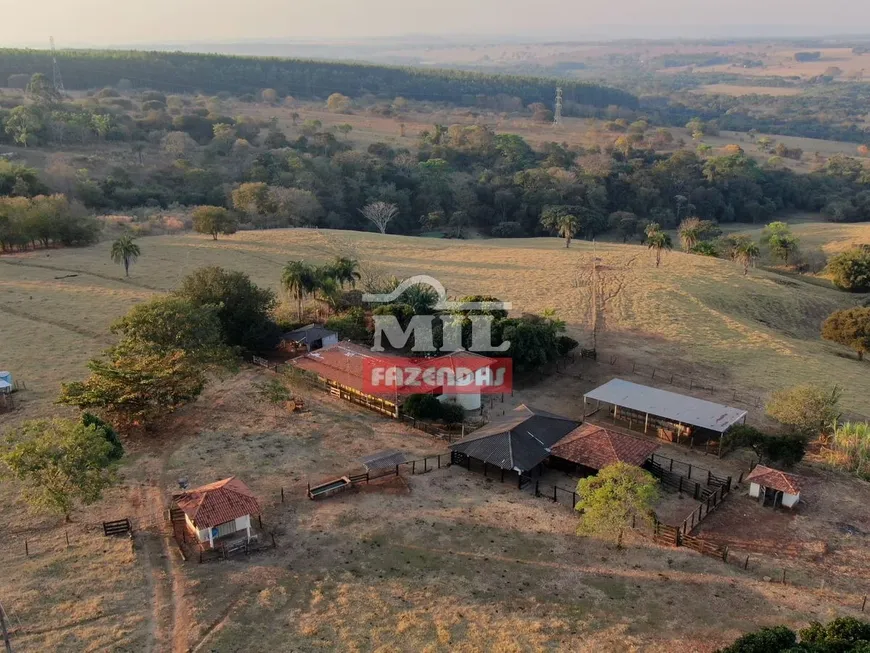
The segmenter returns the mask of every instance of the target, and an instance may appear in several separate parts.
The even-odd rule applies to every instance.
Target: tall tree
[[[767,225],[764,229],[761,236],[762,243],[767,245],[774,256],[783,259],[784,264],[788,264],[789,257],[798,250],[799,240],[791,231],[790,227],[784,222],[776,221]]]
[[[624,530],[629,527],[633,521],[651,524],[654,519],[653,509],[659,497],[658,482],[651,474],[640,468],[626,463],[618,462],[601,469],[597,474],[580,480],[577,486],[578,502],[575,508],[582,515],[577,534],[600,536],[615,541],[621,548]]]
[[[566,248],[568,248],[577,231],[579,223],[577,215],[568,207],[557,206],[555,207],[546,207],[541,216],[541,225],[555,232],[561,237],[565,238]]]
[[[312,266],[302,261],[290,261],[284,267],[282,271],[281,281],[282,287],[296,299],[297,303],[298,318],[300,322],[303,320],[303,302],[306,297],[317,289],[318,283],[318,277],[317,270]]]
[[[125,270],[125,274],[128,278],[130,265],[141,256],[141,251],[138,245],[134,241],[133,237],[125,235],[116,240],[112,245],[111,252],[111,259],[117,264],[123,264]]]
[[[377,227],[381,234],[385,234],[388,225],[399,213],[397,205],[379,201],[367,205],[359,211]]]
[[[271,318],[271,312],[276,303],[275,292],[256,286],[246,274],[214,266],[199,269],[186,277],[181,286],[174,294],[189,301],[196,306],[219,306],[217,316],[220,320],[226,344],[252,351],[269,350],[280,341],[280,330]]]
[[[650,223],[645,230],[646,236],[646,241],[648,248],[655,250],[656,260],[657,269],[660,265],[663,252],[671,250],[673,246],[670,235],[661,230],[661,227],[656,223]]]
[[[60,419],[42,419],[25,422],[7,434],[0,453],[0,461],[5,466],[6,475],[24,484],[24,497],[33,507],[63,515],[68,522],[77,502],[87,506],[99,500],[104,490],[114,482],[113,463],[114,448],[108,439],[105,430],[96,425]]]
[[[753,265],[760,255],[760,247],[748,237],[735,242],[735,246],[732,254],[732,258],[743,266],[743,270],[744,276],[748,274],[749,268]]]

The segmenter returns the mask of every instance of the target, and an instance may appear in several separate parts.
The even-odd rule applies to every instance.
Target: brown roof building
[[[184,513],[196,529],[209,529],[248,516],[261,514],[259,504],[250,489],[240,480],[234,476],[226,479],[181,493],[173,497],[175,503]]]
[[[788,473],[761,465],[757,465],[745,479],[746,481],[792,495],[799,495],[801,488],[801,478],[796,475]]]
[[[637,437],[608,430],[599,426],[587,423],[573,430],[550,448],[551,455],[594,470],[599,470],[617,462],[621,462],[641,467],[652,453],[659,448],[658,443]]]

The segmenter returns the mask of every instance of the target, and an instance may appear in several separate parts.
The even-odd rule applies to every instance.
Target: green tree
[[[97,425],[60,419],[43,419],[25,422],[7,434],[0,455],[8,476],[22,483],[24,499],[33,507],[63,515],[68,522],[77,503],[88,505],[100,500],[104,490],[114,482],[113,463],[113,447],[109,441],[105,430]]]
[[[728,431],[725,437],[727,446],[731,448],[747,447],[753,450],[758,457],[759,464],[779,464],[789,467],[801,461],[806,453],[807,439],[804,435],[796,433],[783,435],[773,435],[767,434],[751,426],[741,424],[733,427]]]
[[[251,351],[267,350],[273,348],[280,340],[280,330],[271,318],[271,313],[277,301],[273,291],[257,287],[246,274],[214,266],[199,269],[184,279],[181,286],[174,294],[189,301],[196,306],[219,306],[217,316],[221,324],[225,342],[229,345]]]
[[[716,223],[711,221],[705,220],[695,217],[691,217],[683,220],[678,229],[679,238],[684,251],[689,252],[700,243],[720,235],[721,231]]]
[[[361,277],[359,270],[359,262],[355,259],[347,257],[337,257],[334,261],[327,266],[329,273],[343,288],[346,284],[352,288],[356,288],[356,283]]]
[[[789,428],[790,432],[800,434],[807,437],[813,437],[827,432],[839,417],[839,401],[841,394],[839,387],[826,388],[812,384],[804,384],[774,392],[765,407],[767,415]]]
[[[56,90],[53,83],[43,73],[37,73],[32,75],[29,83],[27,89],[28,94],[38,106],[49,106],[58,102],[62,98]]]
[[[11,111],[5,121],[5,130],[13,139],[17,143],[27,148],[29,143],[33,141],[37,132],[42,129],[42,121],[38,112],[34,108],[26,106],[18,106]]]
[[[578,217],[571,211],[570,207],[560,206],[547,206],[542,213],[540,221],[543,227],[555,232],[561,237],[565,238],[566,248],[568,248],[577,231],[579,222]]]
[[[673,246],[670,235],[662,231],[658,223],[650,223],[645,230],[647,247],[655,251],[656,259],[656,268],[660,266],[662,252],[671,250]]]
[[[139,247],[131,236],[122,236],[112,244],[111,253],[111,257],[114,263],[119,264],[123,264],[125,271],[125,275],[129,277],[129,270],[131,263],[135,262],[141,255],[141,251]]]
[[[112,333],[123,335],[122,342],[132,344],[138,348],[165,355],[181,349],[200,365],[232,369],[236,367],[235,354],[225,343],[221,323],[218,317],[220,307],[216,305],[196,305],[186,299],[175,296],[162,296],[135,306],[123,317],[115,321],[110,328]]]
[[[609,228],[614,230],[622,237],[623,243],[637,234],[640,226],[640,220],[634,213],[623,211],[618,211],[610,214],[608,221]]]
[[[790,227],[786,223],[779,221],[768,224],[763,230],[761,239],[763,244],[768,246],[772,255],[783,259],[784,264],[788,264],[789,257],[798,251],[799,244],[799,240],[791,231]]]
[[[297,303],[297,313],[299,322],[303,322],[303,303],[305,298],[316,290],[318,286],[318,274],[315,267],[300,260],[301,261],[289,261],[283,268],[281,278],[281,286],[294,297]]]
[[[348,136],[353,129],[353,126],[347,123],[337,125],[336,129],[347,139]]]
[[[93,426],[102,431],[106,440],[111,446],[111,451],[109,455],[112,461],[117,461],[123,458],[124,452],[123,445],[119,436],[112,426],[98,417],[88,412],[83,412],[81,421],[83,425],[87,427]]]
[[[224,207],[210,206],[199,206],[192,211],[192,218],[194,229],[199,233],[212,235],[213,239],[217,240],[219,234],[227,235],[235,233],[237,229],[237,223],[231,214]]]
[[[827,270],[833,281],[839,288],[853,292],[865,292],[870,291],[870,247],[864,248],[854,248],[833,257],[828,263]]]
[[[85,381],[63,384],[58,402],[105,415],[114,424],[123,428],[138,426],[148,427],[154,422],[167,416],[182,406],[194,400],[201,394],[206,382],[203,369],[192,356],[181,350],[175,350],[167,354],[157,353],[146,347],[139,347],[132,343],[127,343],[109,349],[103,357],[91,360],[88,365],[91,374]]]
[[[575,509],[582,514],[577,534],[597,536],[616,541],[618,547],[621,547],[624,529],[631,525],[632,521],[651,524],[654,519],[654,508],[659,496],[658,482],[652,475],[640,468],[626,463],[619,462],[606,466],[595,475],[580,480],[577,486],[578,502]]]
[[[870,351],[870,306],[861,308],[855,308],[838,311],[827,318],[822,327],[822,338],[846,346],[857,352],[859,362],[863,360],[864,354]]]

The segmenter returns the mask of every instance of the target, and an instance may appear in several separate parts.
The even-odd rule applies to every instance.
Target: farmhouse
[[[243,538],[246,542],[251,540],[251,517],[260,515],[260,507],[254,495],[244,483],[234,476],[226,479],[178,494],[173,496],[172,505],[184,513],[186,527],[203,548],[215,548],[218,544]]]
[[[550,455],[550,448],[579,426],[577,421],[521,404],[511,412],[497,418],[465,438],[451,445],[454,462],[470,468],[473,460],[483,464],[484,472],[490,466],[520,474],[526,474],[538,468]]]
[[[283,334],[281,344],[283,348],[297,351],[299,350],[312,351],[318,350],[331,345],[337,344],[339,340],[337,333],[317,324],[310,324],[306,326]]]
[[[641,467],[659,447],[656,442],[617,432],[592,424],[587,423],[578,427],[551,447],[550,465],[568,472],[590,475],[612,464],[621,462]]]
[[[789,508],[796,506],[800,500],[801,480],[799,476],[764,466],[758,464],[745,479],[750,482],[750,496],[758,499],[765,506],[769,500],[774,508],[779,505]]]
[[[396,390],[380,393],[371,391],[371,385],[366,383],[366,363],[382,366],[382,362],[390,354],[376,353],[365,347],[345,341],[322,348],[290,361],[290,365],[314,375],[329,388],[333,395],[395,418],[399,416],[400,405],[403,397],[408,395],[407,386],[399,386]],[[490,367],[494,361],[488,357],[470,352],[461,351],[425,360],[427,365],[448,370],[460,383],[483,370],[491,374]],[[481,408],[481,392],[477,389],[461,393],[444,392],[443,386],[419,391],[437,396],[440,401],[457,403],[466,410],[475,410]],[[468,376],[463,370],[471,370]]]
[[[398,418],[400,397],[398,392],[379,394],[370,393],[366,390],[365,377],[365,361],[383,360],[384,355],[375,354],[368,348],[348,342],[340,342],[302,356],[290,361],[290,365],[316,376],[320,382],[326,385],[334,396],[352,402],[393,418]]]
[[[711,441],[720,441],[723,434],[732,426],[746,420],[746,411],[689,396],[637,384],[620,379],[614,379],[584,395],[584,416],[590,402],[595,401],[595,412],[599,411],[602,403],[609,405],[609,416],[616,422],[645,433],[655,434],[661,439],[693,445],[702,445]]]

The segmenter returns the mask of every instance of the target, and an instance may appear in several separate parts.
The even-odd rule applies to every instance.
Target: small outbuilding
[[[773,507],[780,505],[791,509],[800,502],[801,480],[799,476],[761,465],[757,465],[745,479],[750,483],[749,493],[751,497],[756,498],[765,506],[770,502]]]
[[[306,326],[283,334],[282,339],[282,347],[286,349],[303,350],[310,352],[339,343],[339,338],[337,333],[317,324],[310,324]]]
[[[224,541],[234,541],[242,537],[247,541],[251,541],[251,518],[261,514],[257,499],[246,485],[235,476],[190,490],[173,496],[173,505],[184,513],[186,527],[203,548],[213,549]]]
[[[612,464],[621,462],[640,467],[644,465],[651,455],[659,448],[659,444],[650,440],[613,431],[594,424],[587,423],[580,426],[564,437],[551,448],[550,465],[572,472],[580,472],[588,476]]]
[[[492,378],[492,367],[495,361],[489,357],[473,352],[462,350],[428,360],[431,365],[452,370],[456,385],[473,385],[474,379],[482,373]],[[443,403],[449,402],[457,404],[467,411],[477,410],[481,409],[482,402],[481,393],[478,389],[470,392],[454,393],[435,392],[437,399]]]

